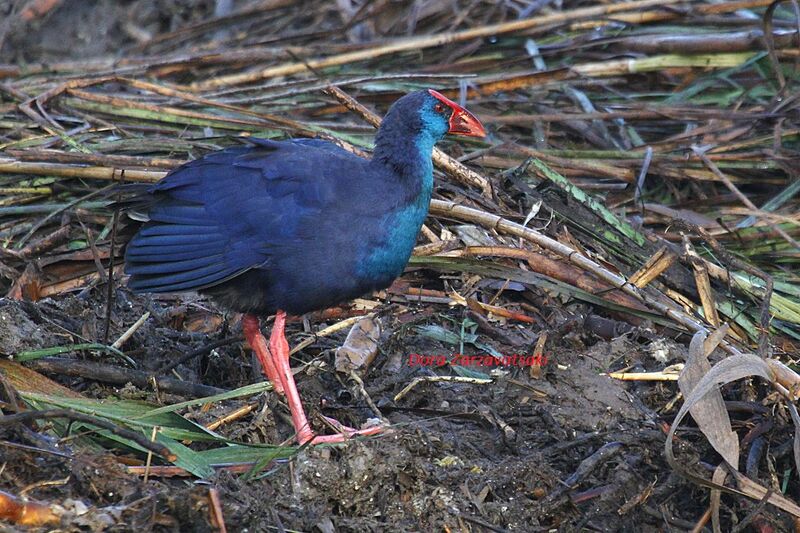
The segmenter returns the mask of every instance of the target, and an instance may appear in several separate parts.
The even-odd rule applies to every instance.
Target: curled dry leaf
[[[335,369],[340,372],[363,371],[367,369],[377,355],[379,341],[381,333],[380,322],[372,315],[368,315],[357,322],[350,330],[343,346],[337,350],[335,360]]]
[[[733,432],[730,420],[721,393],[717,387],[713,387],[689,409],[692,416],[700,429],[717,452],[734,468],[738,468],[739,446],[737,435]],[[689,398],[702,378],[710,371],[711,365],[708,359],[708,350],[704,349],[704,344],[706,337],[704,333],[699,332],[694,335],[689,348],[689,355],[685,366],[678,379],[678,384],[685,398]],[[726,325],[723,329],[728,330]]]
[[[766,498],[769,503],[795,516],[800,518],[800,506],[779,494],[772,492],[737,471],[738,457],[733,455],[733,447],[725,433],[731,426],[727,414],[723,409],[724,420],[728,423],[709,422],[707,418],[718,412],[718,407],[713,407],[714,400],[707,400],[707,396],[713,398],[715,394],[719,394],[718,387],[750,376],[758,376],[784,390],[771,366],[768,362],[753,354],[741,354],[729,356],[712,367],[697,381],[696,369],[704,365],[705,356],[713,350],[724,336],[724,331],[720,331],[706,341],[705,332],[698,332],[693,339],[690,348],[690,360],[685,368],[694,368],[687,375],[681,388],[686,398],[671,427],[665,443],[665,454],[668,462],[674,470],[691,480],[703,486],[748,497],[759,501]],[[677,462],[672,449],[672,442],[676,431],[684,417],[690,412],[710,442],[730,466],[730,471],[737,483],[738,489],[727,487],[694,474]],[[703,354],[699,362],[692,360],[697,358],[696,354]],[[734,448],[738,450],[738,439]],[[694,387],[688,387],[694,381]],[[699,410],[694,409],[702,404]]]

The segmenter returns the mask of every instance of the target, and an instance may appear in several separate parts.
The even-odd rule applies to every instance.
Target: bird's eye
[[[439,103],[437,103],[436,105],[435,103],[434,110],[438,113],[443,113],[445,109],[443,104]]]

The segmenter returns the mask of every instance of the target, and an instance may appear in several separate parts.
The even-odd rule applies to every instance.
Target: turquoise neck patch
[[[432,110],[433,102],[419,110],[422,129],[412,138],[399,136],[392,139],[392,160],[396,163],[403,161],[404,178],[419,184],[419,193],[409,204],[386,214],[379,222],[380,226],[386,229],[384,244],[369,251],[364,259],[357,265],[357,275],[374,282],[379,285],[388,283],[401,274],[412,252],[419,231],[427,215],[433,188],[433,167],[431,156],[434,145],[443,137],[449,127],[446,119]]]
[[[380,220],[379,224],[387,229],[385,244],[371,251],[365,260],[358,265],[357,272],[359,276],[380,282],[389,282],[401,274],[410,256],[420,229],[427,215],[433,188],[433,165],[430,156],[434,141],[430,136],[422,134],[417,140],[419,154],[425,154],[417,166],[421,174],[419,178],[421,182],[420,192],[410,204],[385,215]]]
[[[358,275],[379,283],[389,282],[401,274],[411,254],[422,223],[427,215],[431,196],[431,188],[424,189],[412,204],[398,210],[382,218],[380,223],[387,227],[385,244],[373,250],[364,261],[359,264],[357,270]]]

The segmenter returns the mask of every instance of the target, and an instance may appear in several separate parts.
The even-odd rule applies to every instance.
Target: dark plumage
[[[378,133],[371,161],[354,155],[330,143],[317,140],[274,141],[250,138],[248,144],[213,153],[177,168],[150,189],[141,210],[147,220],[128,244],[125,258],[130,287],[136,292],[170,292],[194,290],[209,294],[227,308],[246,313],[264,315],[284,311],[295,315],[327,307],[389,285],[405,267],[428,209],[433,183],[431,152],[436,141],[448,132],[467,135],[483,135],[478,119],[434,91],[418,91],[401,98],[389,110]]]

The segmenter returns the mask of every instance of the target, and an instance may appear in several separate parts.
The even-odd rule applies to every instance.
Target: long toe
[[[342,443],[354,438],[361,437],[372,436],[391,432],[391,427],[384,425],[378,425],[358,430],[344,425],[334,419],[328,417],[324,417],[328,423],[332,425],[339,432],[333,435],[315,435],[312,433],[307,433],[303,435],[302,440],[298,434],[298,443],[302,445],[310,442],[311,445],[322,444]]]

